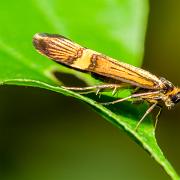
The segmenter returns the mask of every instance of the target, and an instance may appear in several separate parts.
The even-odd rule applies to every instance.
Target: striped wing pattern
[[[33,39],[33,43],[36,49],[42,54],[60,63],[65,64],[69,66],[74,68],[91,72],[107,77],[121,81],[136,86],[149,89],[161,89],[163,85],[161,80],[157,77],[149,72],[144,70],[122,62],[120,62],[90,49],[85,48],[60,35],[46,34],[36,34]]]
[[[41,54],[45,55],[50,58],[61,63],[67,64],[68,65],[73,63],[73,61],[80,57],[82,57],[81,56],[83,52],[83,48],[79,45],[75,43],[64,37],[59,35],[45,34],[36,34],[33,39],[33,43],[35,47]]]

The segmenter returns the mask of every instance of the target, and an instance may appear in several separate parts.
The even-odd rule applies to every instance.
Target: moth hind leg
[[[72,87],[60,86],[63,88],[69,90],[76,91],[80,91],[81,94],[89,93],[93,92],[97,92],[96,93],[97,96],[101,90],[106,89],[114,89],[113,92],[117,90],[117,88],[121,87],[123,85],[119,84],[104,84],[100,85],[93,86],[83,87]],[[86,92],[83,92],[84,91]]]
[[[136,132],[139,126],[147,116],[149,114],[150,114],[155,107],[156,105],[157,107],[157,102],[156,102],[150,106],[146,111],[142,118],[140,119],[135,128],[135,130]]]
[[[157,107],[159,107],[159,110],[155,118],[155,126],[154,124],[155,131],[158,123],[159,117],[161,114],[162,110],[162,106],[157,104]]]

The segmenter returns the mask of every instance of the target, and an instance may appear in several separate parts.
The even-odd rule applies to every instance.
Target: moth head
[[[177,88],[173,91],[175,91],[175,93],[171,95],[171,100],[174,104],[178,104],[176,103],[180,102],[180,89],[178,88]]]
[[[160,77],[160,79],[163,85],[163,95],[164,93],[163,101],[164,101],[166,106],[169,108],[173,107],[176,104],[180,101],[180,88],[175,87],[171,82],[166,79],[162,77]]]
[[[169,92],[164,96],[166,96],[165,103],[168,108],[170,108],[174,106],[179,102],[180,102],[180,88],[173,87],[175,88],[170,92]]]

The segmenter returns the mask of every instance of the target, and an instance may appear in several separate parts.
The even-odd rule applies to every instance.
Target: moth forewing
[[[64,37],[59,35],[43,34],[35,34],[33,42],[37,50],[42,54],[60,63],[62,63],[78,69],[96,73],[106,77],[110,77],[130,84],[144,88],[151,89],[160,89],[163,85],[159,78],[145,70],[141,69],[125,63],[121,62],[92,50],[81,46],[79,44],[75,43]]]
[[[72,43],[71,41],[64,37],[59,35],[41,34],[36,34],[33,39],[33,43],[36,49],[42,54],[58,62],[71,66],[75,60],[82,56],[83,52],[83,48],[79,45],[75,43]],[[80,67],[79,67],[80,69],[82,68]]]
[[[117,80],[117,83],[101,85],[89,87],[82,88],[72,87],[66,87],[67,89],[76,90],[87,90],[96,89],[99,91],[100,89],[113,88],[121,87],[122,81],[127,87],[127,84],[135,88],[139,88],[141,90],[135,93],[128,97],[122,99],[116,100],[112,102],[104,103],[105,105],[118,103],[130,99],[138,99],[145,100],[152,104],[145,114],[141,119],[140,122],[147,116],[160,101],[163,101],[168,108],[172,107],[180,101],[180,89],[173,86],[171,82],[170,82],[164,78],[160,78],[143,69],[121,62],[97,52],[87,48],[85,48],[76,43],[75,43],[61,35],[41,33],[37,33],[33,38],[33,43],[37,51],[55,61],[59,63],[64,64],[70,67],[89,72],[92,72],[96,74],[116,80]]]

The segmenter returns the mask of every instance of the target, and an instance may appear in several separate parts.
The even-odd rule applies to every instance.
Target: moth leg
[[[99,94],[101,90],[101,89],[112,88],[113,89],[112,94],[112,95],[116,95],[114,94],[116,93],[118,88],[123,87],[125,86],[121,84],[112,84],[112,86],[111,87],[107,87],[101,88],[102,87],[97,88],[96,93],[97,96]],[[110,83],[110,85],[111,85],[111,84]],[[102,94],[100,94],[100,95],[101,95]]]
[[[98,95],[101,89],[99,88],[97,88],[96,93],[96,95]]]
[[[82,92],[84,91],[78,92],[78,93],[82,95],[84,94],[95,93],[96,93],[96,92],[95,88],[94,90],[90,90],[86,91]]]
[[[101,85],[92,86],[84,87],[71,87],[61,86],[62,88],[70,90],[79,91],[84,91],[94,89],[100,89],[113,88],[118,85],[116,84],[103,84]]]
[[[82,90],[80,92],[78,92],[79,94],[89,94],[89,93],[95,93],[97,96],[100,92],[101,89],[100,88],[95,89],[93,86],[92,89],[87,90],[85,89],[84,91]],[[89,88],[89,87],[88,87]],[[86,91],[85,90],[86,90]]]
[[[99,95],[99,99],[101,96],[101,92],[100,94],[101,89],[99,87],[96,91],[96,95]]]
[[[115,86],[112,92],[112,96],[114,96],[116,94],[117,90],[117,88],[119,87]]]
[[[104,89],[113,89],[114,87],[114,90],[113,91],[118,89],[116,88],[124,87],[124,85],[120,84],[103,84],[101,85],[92,86],[84,87],[69,87],[61,86],[62,88],[70,90],[79,91],[81,91],[78,93],[82,94],[86,94],[94,92],[95,92],[97,96],[101,90]],[[85,91],[87,92],[82,92]]]
[[[154,109],[158,102],[156,102],[150,106],[147,110],[143,116],[137,124],[135,128],[135,132],[137,130],[139,126],[148,114],[152,112],[153,108]],[[159,113],[158,112],[158,114],[159,114]]]
[[[157,124],[159,119],[159,117],[161,114],[162,110],[162,106],[158,105],[156,106],[159,107],[159,110],[156,116],[155,125],[154,126],[156,131]]]
[[[99,99],[101,95],[100,90],[102,89],[97,88],[99,89],[94,89],[86,91],[81,91],[77,93],[82,94],[84,94],[95,93],[95,95],[99,95]]]
[[[124,98],[118,99],[114,101],[102,103],[100,104],[105,105],[109,105],[114,104],[125,101],[131,99],[135,98],[135,100],[139,100],[140,98],[140,100],[144,99],[148,99],[148,95],[149,96],[156,94],[159,94],[159,91],[155,91],[153,92],[139,93],[130,95],[130,96]]]

